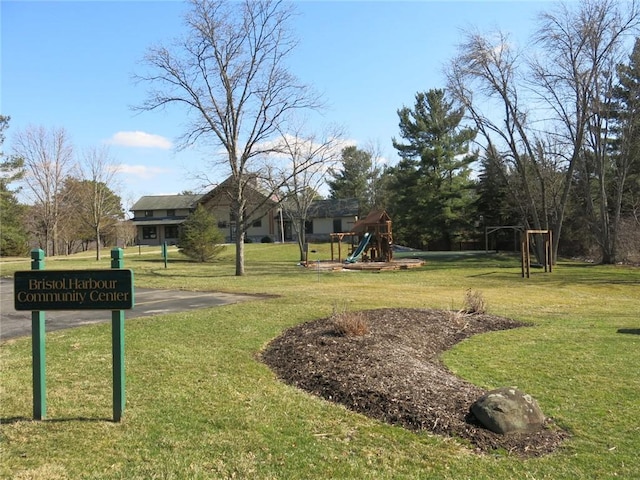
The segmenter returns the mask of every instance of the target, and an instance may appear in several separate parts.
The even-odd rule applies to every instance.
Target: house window
[[[262,219],[257,219],[259,220],[255,220],[252,224],[252,227],[258,228],[262,227]]]
[[[178,238],[179,234],[178,230],[178,226],[173,225],[171,226],[165,226],[165,238],[176,239]]]
[[[153,214],[153,210],[145,210],[144,212],[144,216],[147,217],[151,217],[155,216]]]
[[[170,209],[166,211],[166,215],[169,217],[174,217],[176,216],[175,209]]]
[[[228,228],[228,222],[226,221],[218,221],[218,223],[217,225],[219,229],[224,229]]]
[[[154,226],[150,226],[148,227],[143,227],[142,232],[143,230],[143,239],[147,240],[150,239],[155,239],[157,238],[156,227]]]
[[[311,220],[305,220],[305,234],[313,234],[313,221]]]
[[[342,219],[334,219],[333,222],[333,232],[336,233],[340,233],[343,231],[342,228]]]

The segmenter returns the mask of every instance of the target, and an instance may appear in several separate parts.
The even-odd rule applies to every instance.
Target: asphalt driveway
[[[125,320],[131,318],[157,315],[237,303],[247,301],[260,299],[260,296],[223,293],[219,292],[197,292],[174,290],[166,290],[135,288],[135,305],[133,309],[125,311]],[[13,338],[31,335],[31,311],[16,311],[14,307],[14,286],[13,279],[7,278],[0,278],[0,342]],[[46,332],[103,322],[111,321],[111,312],[107,310],[84,310],[80,311],[46,311]]]

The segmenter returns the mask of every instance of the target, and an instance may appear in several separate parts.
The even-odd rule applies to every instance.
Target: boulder
[[[471,406],[471,411],[481,424],[491,431],[501,434],[516,432],[520,433],[537,431],[543,428],[545,418],[536,401],[529,395],[513,387],[505,387],[487,392]]]

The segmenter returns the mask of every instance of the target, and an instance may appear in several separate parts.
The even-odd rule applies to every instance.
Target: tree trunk
[[[304,226],[304,220],[300,220],[299,227],[298,238],[298,242],[300,254],[300,261],[303,262],[306,260],[306,257],[304,249],[304,245],[306,242],[306,234]]]
[[[52,241],[51,254],[52,256],[56,256],[58,252],[58,246],[57,244],[58,242],[57,227],[54,223],[52,226]]]
[[[96,226],[95,229],[96,252],[96,261],[99,261],[101,258],[101,249],[100,234],[100,230],[99,226]]]
[[[240,228],[239,224],[236,231],[236,267],[235,276],[244,276],[245,272],[244,261],[244,239],[245,235],[244,228]]]

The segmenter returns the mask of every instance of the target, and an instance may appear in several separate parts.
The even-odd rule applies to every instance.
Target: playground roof
[[[374,210],[368,214],[365,218],[360,220],[353,225],[352,231],[359,232],[367,229],[368,226],[377,225],[386,225],[386,221],[391,221],[390,217],[385,210]]]

